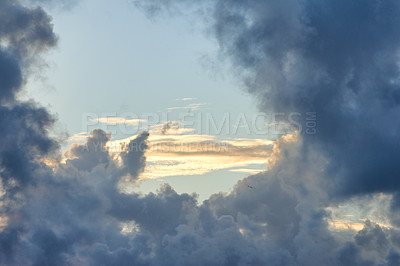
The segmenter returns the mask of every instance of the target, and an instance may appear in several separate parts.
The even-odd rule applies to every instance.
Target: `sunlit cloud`
[[[359,231],[363,229],[364,225],[365,224],[360,222],[358,223],[345,220],[334,220],[332,221],[328,221],[329,228],[332,230],[337,230],[342,231],[346,230]]]
[[[263,170],[257,169],[241,168],[237,168],[239,169],[231,169],[228,171],[233,172],[241,173],[252,174],[256,174],[262,171]]]
[[[150,131],[149,144],[149,148],[147,152],[147,165],[145,171],[140,178],[145,179],[156,179],[170,176],[199,175],[218,170],[234,168],[239,172],[255,173],[263,170],[247,169],[245,172],[243,169],[250,165],[256,165],[261,169],[265,169],[268,157],[272,153],[273,141],[258,139],[243,139],[245,138],[219,140],[214,136],[208,135],[193,134],[194,129],[184,128],[176,128],[164,135],[161,130],[163,124],[155,127]],[[124,145],[136,136],[132,136],[127,139],[112,141],[107,144],[110,151],[116,153],[123,149]]]
[[[123,124],[128,125],[136,126],[140,124],[141,123],[145,123],[148,121],[144,119],[129,119],[122,117],[101,117],[99,118],[94,119],[94,122],[96,122],[111,125]]]
[[[69,142],[76,143],[81,143],[85,142],[87,138],[90,134],[87,132],[81,132],[76,134],[75,134],[69,137],[67,141]]]
[[[181,110],[188,110],[193,111],[198,110],[205,105],[207,104],[203,103],[191,103],[191,104],[184,106],[179,106],[171,107],[167,108],[168,111]]]
[[[382,213],[389,210],[392,197],[390,194],[379,193],[368,197],[356,197],[347,203],[332,207],[328,207],[327,209],[331,214],[331,218],[327,221],[330,229],[336,231],[345,231],[349,230],[354,231],[359,231],[363,229],[367,221],[370,221],[378,225],[382,228],[390,229],[392,226]]]
[[[367,219],[359,219],[360,222],[355,222],[347,220],[332,220],[328,221],[329,228],[332,230],[337,230],[341,231],[350,230],[355,231],[359,231],[363,229],[367,220],[371,221],[371,220]],[[391,227],[390,225],[381,223],[374,221],[371,222],[378,225],[382,228],[390,229]]]
[[[196,98],[178,98],[175,100],[180,101],[190,101],[198,99]]]
[[[8,218],[6,217],[1,217],[0,215],[0,232],[4,230],[3,229],[7,226]]]
[[[147,161],[146,168],[140,179],[157,179],[171,176],[200,175],[214,171],[226,169],[231,172],[250,174],[258,173],[266,169],[267,165],[267,161],[273,150],[274,141],[262,139],[232,138],[230,139],[217,139],[216,136],[204,134],[195,134],[195,129],[182,127],[178,121],[171,121],[166,123],[154,125],[150,127],[149,148],[146,153]],[[141,148],[139,147],[127,147],[126,145],[137,136],[134,135],[127,138],[118,140],[114,140],[107,143],[107,148],[112,155],[117,158],[119,153],[127,148]],[[70,142],[83,143],[89,134],[83,132],[69,138]],[[107,122],[110,123],[120,124],[127,123],[125,119],[117,118]],[[64,155],[68,157],[68,150]]]

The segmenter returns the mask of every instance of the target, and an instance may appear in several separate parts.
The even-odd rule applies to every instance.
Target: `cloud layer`
[[[400,4],[396,1],[312,1],[208,1],[199,8],[207,8],[207,17],[212,20],[212,31],[219,42],[223,53],[233,60],[245,85],[260,101],[260,107],[264,110],[304,113],[310,111],[317,113],[318,133],[313,135],[284,136],[274,144],[269,171],[251,176],[237,183],[232,192],[215,194],[200,205],[195,195],[178,194],[168,185],[162,186],[158,192],[145,195],[121,193],[118,188],[123,177],[135,181],[145,168],[149,134],[145,131],[131,140],[118,161],[105,149],[111,137],[101,129],[93,131],[85,144],[75,146],[70,150],[72,158],[52,168],[42,162],[46,159],[59,157],[58,142],[48,136],[55,119],[44,109],[31,102],[20,102],[17,98],[39,54],[56,45],[57,38],[52,30],[51,19],[41,8],[24,7],[16,1],[0,0],[0,128],[3,138],[0,147],[1,204],[0,261],[2,265],[395,265],[400,263],[398,180],[399,167],[396,161],[400,152],[397,119],[399,115],[399,74],[397,55],[399,44]],[[343,235],[329,229],[333,217],[328,207],[349,202],[353,197],[371,197],[378,193],[384,193],[392,200],[383,215],[388,218],[389,227],[366,219],[363,229],[352,235]],[[150,12],[197,7],[197,2],[183,1],[142,1],[140,6]]]
[[[170,129],[166,135],[165,126],[170,124],[170,122],[166,124],[160,129],[156,127],[149,131],[148,148],[146,153],[147,161],[147,165],[140,179],[153,179],[174,176],[200,175],[217,170],[251,166],[257,165],[266,170],[267,159],[272,151],[273,141],[258,139],[244,139],[240,138],[232,139],[219,140],[214,136],[203,134],[195,134],[193,129],[187,128],[179,128],[179,126],[173,130]],[[125,147],[135,136],[126,139],[111,141],[106,145],[111,153],[118,155],[122,147]],[[130,147],[133,148],[141,148],[139,147]]]

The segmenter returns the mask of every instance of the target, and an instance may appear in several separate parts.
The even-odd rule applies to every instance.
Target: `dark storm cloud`
[[[18,64],[18,61],[4,51],[0,51],[0,85],[2,89],[0,97],[4,102],[4,99],[11,99],[14,97],[14,93],[20,88],[22,81],[22,75],[21,70]]]
[[[54,10],[59,11],[69,11],[79,4],[80,0],[22,0],[18,2],[25,4],[23,5],[35,7],[36,6],[40,6],[46,9],[47,10],[48,9],[54,11]]]
[[[32,175],[35,171],[41,168],[47,168],[42,164],[35,162],[45,155],[50,153],[58,148],[58,143],[54,140],[48,138],[47,131],[54,121],[52,117],[48,114],[46,110],[38,107],[31,103],[25,103],[10,107],[0,107],[1,116],[0,117],[0,133],[2,137],[2,141],[0,145],[0,173],[5,186],[12,178],[22,185],[36,182]]]
[[[22,6],[17,1],[3,0],[0,3],[0,33],[3,44],[2,50],[4,49],[20,59],[19,63],[25,66],[30,62],[27,56],[29,51],[40,52],[56,45],[57,39],[52,29],[51,18],[44,10],[39,7],[30,9]]]
[[[57,38],[53,34],[49,16],[40,8],[32,9],[26,9],[14,1],[1,0],[0,6],[0,103],[5,105],[0,107],[1,111],[0,124],[2,139],[0,146],[0,170],[3,181],[3,186],[7,186],[10,179],[14,179],[22,185],[33,182],[32,173],[43,165],[32,162],[57,149],[58,143],[48,137],[48,130],[53,123],[54,119],[45,109],[38,107],[33,102],[18,103],[15,98],[25,82],[25,73],[29,72],[29,67],[33,62],[32,53],[37,53],[54,46]]]
[[[2,0],[0,3],[0,37],[1,41],[0,52],[0,83],[1,87],[0,98],[1,102],[13,100],[16,93],[20,90],[24,80],[23,73],[28,71],[32,60],[32,55],[47,49],[56,45],[57,38],[52,31],[52,26],[50,22],[50,18],[41,8],[27,9],[19,5],[16,1]]]
[[[397,158],[400,154],[399,139],[399,126],[396,122],[399,116],[398,50],[399,44],[399,30],[398,23],[399,3],[395,1],[307,1],[291,12],[289,18],[283,17],[275,13],[265,17],[259,16],[234,39],[224,43],[225,33],[223,29],[218,37],[237,59],[246,62],[250,60],[247,55],[255,54],[255,50],[265,59],[252,65],[255,74],[247,79],[249,88],[260,97],[262,108],[271,108],[277,111],[295,111],[303,114],[310,110],[316,112],[318,119],[318,133],[312,136],[304,135],[305,143],[315,149],[328,158],[327,177],[335,182],[336,192],[348,194],[399,190]],[[239,43],[240,38],[254,40],[249,42],[255,47],[243,48]],[[226,23],[224,18],[217,16],[217,22],[222,29]]]

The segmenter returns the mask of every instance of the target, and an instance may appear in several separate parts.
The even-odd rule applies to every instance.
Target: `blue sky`
[[[254,101],[235,84],[226,66],[218,62],[216,43],[203,35],[202,27],[190,25],[183,19],[161,19],[157,22],[151,21],[127,1],[82,1],[69,12],[60,12],[53,15],[54,29],[60,37],[59,47],[48,56],[48,61],[51,66],[46,72],[48,90],[37,89],[35,92],[42,103],[50,104],[52,109],[60,115],[60,120],[67,124],[70,134],[81,132],[81,115],[85,112],[105,113],[110,112],[127,112],[144,113],[165,112],[167,108],[185,104],[175,100],[181,98],[196,98],[196,102],[208,104],[204,107],[216,114],[227,112],[251,114],[257,112]],[[210,70],[209,66],[213,64],[215,68]]]
[[[192,121],[197,134],[214,135],[216,139],[235,139],[239,138],[262,139],[274,139],[274,135],[261,134],[253,129],[251,123],[258,112],[255,100],[248,95],[237,83],[228,62],[219,62],[218,44],[212,39],[207,37],[202,20],[190,25],[184,17],[151,19],[138,10],[128,1],[100,1],[86,0],[80,2],[69,11],[62,10],[52,13],[54,29],[59,38],[58,48],[46,55],[46,66],[40,74],[43,78],[33,75],[30,80],[28,97],[33,97],[58,116],[59,131],[66,131],[71,136],[92,130],[98,127],[113,133],[112,139],[124,139],[132,136],[147,128],[143,125],[127,132],[121,132],[117,126],[97,124],[88,128],[83,126],[87,115],[118,117],[128,113],[144,118],[149,114],[160,116],[160,124],[166,123],[165,119],[176,121],[190,111],[193,115],[186,120]],[[226,167],[240,170],[235,172],[224,169],[186,176],[179,175],[143,181],[138,189],[144,192],[155,191],[162,183],[167,182],[180,192],[198,193],[201,199],[205,199],[212,194],[221,191],[230,191],[235,183],[247,175],[256,171],[265,169],[265,164],[249,164],[248,167]],[[207,128],[206,114],[214,119],[217,127],[222,126],[225,115],[229,115],[230,125],[225,124],[220,133],[211,126]],[[235,127],[240,121],[240,116],[245,117],[251,128]],[[72,143],[67,141],[65,148]]]

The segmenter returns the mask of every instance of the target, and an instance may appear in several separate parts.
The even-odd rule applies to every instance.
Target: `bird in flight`
[[[247,185],[250,189],[254,189],[255,188],[250,185]]]

